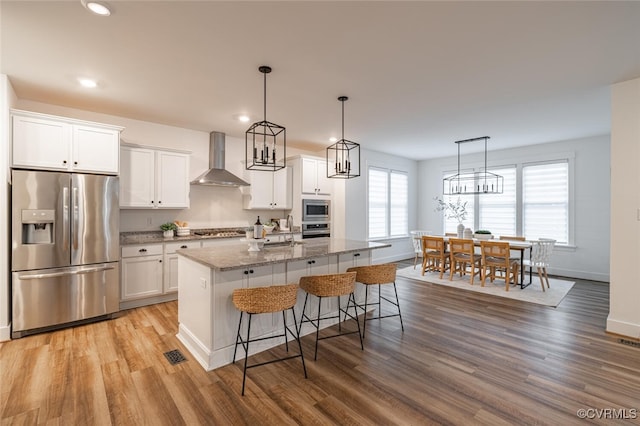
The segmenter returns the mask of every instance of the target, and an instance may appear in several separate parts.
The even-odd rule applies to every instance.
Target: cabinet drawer
[[[151,245],[142,245],[128,246],[122,247],[122,258],[131,257],[145,256],[158,255],[163,255],[163,244],[153,244]]]
[[[164,248],[165,246],[165,254],[171,254],[176,252],[176,250],[188,248],[200,248],[201,246],[200,241],[185,241],[183,242],[165,243]]]

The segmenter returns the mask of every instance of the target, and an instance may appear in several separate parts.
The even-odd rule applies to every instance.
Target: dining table
[[[529,260],[531,260],[531,254],[532,243],[529,241],[521,241],[509,240],[509,246],[510,250],[516,251],[520,252],[520,288],[523,289],[530,285],[532,282],[532,268],[529,269],[529,279],[527,283],[524,282],[525,270],[524,265],[524,261],[525,251],[528,250],[529,252]],[[472,238],[475,247],[480,247],[482,239]],[[456,238],[449,236],[445,235],[440,237],[444,238],[445,244],[448,243],[449,238]],[[418,236],[413,238],[420,239],[422,238]],[[501,240],[502,242],[507,241],[505,240]]]

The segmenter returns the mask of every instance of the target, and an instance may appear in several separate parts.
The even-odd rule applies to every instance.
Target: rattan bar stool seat
[[[346,272],[348,273],[305,276],[300,278],[299,285],[306,293],[298,333],[299,334],[303,323],[309,323],[316,328],[316,339],[314,356],[314,360],[317,360],[318,344],[319,340],[358,333],[359,336],[361,349],[364,350],[361,331],[356,309],[354,292],[356,276],[356,272]],[[338,334],[320,337],[319,334],[321,321],[334,319],[338,318]],[[325,314],[321,313],[322,298],[336,297],[338,301],[338,315]],[[348,317],[356,321],[358,331],[342,332],[341,323],[341,314],[345,313],[345,320]],[[318,299],[317,314],[316,318],[311,318],[306,312],[309,295],[315,295]],[[340,300],[340,296],[348,296],[348,302],[346,308],[342,308]],[[354,315],[351,314],[347,311],[352,301],[354,305]]]
[[[366,332],[366,322],[371,320],[392,317],[399,317],[402,331],[404,332],[404,328],[401,313],[395,280],[396,276],[397,265],[393,263],[353,267],[347,269],[348,272],[356,272],[356,281],[365,285],[365,300],[364,304],[356,304],[356,306],[364,311],[363,338],[365,338]],[[381,285],[393,284],[395,296],[395,301],[382,295]],[[382,315],[382,300],[386,301],[397,308],[397,313],[393,314]],[[378,302],[369,302],[368,298],[369,292],[369,287],[373,285],[378,285]],[[367,307],[378,305],[378,315],[367,318]]]
[[[247,369],[299,357],[301,358],[305,379],[307,375],[295,312],[293,308],[297,299],[298,284],[286,284],[273,286],[237,289],[233,291],[232,298],[233,305],[240,311],[240,316],[233,358],[233,363],[235,363],[238,344],[244,348],[245,356],[243,370],[242,395],[244,395]],[[299,348],[299,354],[276,359],[248,366],[249,343],[269,339],[284,337],[286,351],[289,352],[288,341],[288,332],[297,341]],[[250,338],[252,316],[258,314],[273,313],[282,312],[284,330],[282,334],[252,339]],[[242,338],[241,332],[243,316],[246,312],[248,316],[246,339]],[[294,323],[293,332],[287,324],[286,310],[291,310]]]

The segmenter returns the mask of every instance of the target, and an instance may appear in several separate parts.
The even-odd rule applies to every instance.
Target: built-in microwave
[[[328,222],[330,219],[330,200],[314,199],[302,199],[302,222]]]

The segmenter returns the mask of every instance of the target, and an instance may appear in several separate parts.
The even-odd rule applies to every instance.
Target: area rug
[[[493,284],[487,279],[484,287],[481,287],[481,283],[477,276],[474,281],[474,285],[470,285],[468,276],[461,277],[457,274],[450,282],[448,274],[444,275],[442,281],[439,277],[439,273],[427,272],[422,277],[419,265],[415,270],[412,266],[397,270],[397,275],[406,278],[471,291],[548,306],[557,307],[575,283],[571,281],[549,278],[550,287],[543,293],[538,276],[534,272],[532,284],[522,289],[518,286],[512,286],[508,292],[505,289],[504,281],[499,279],[495,280]],[[528,282],[528,272],[525,276],[525,282]]]

